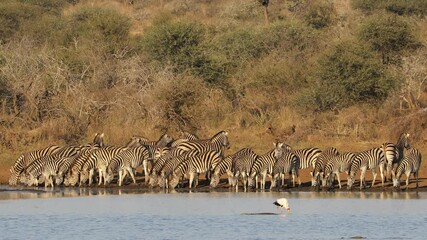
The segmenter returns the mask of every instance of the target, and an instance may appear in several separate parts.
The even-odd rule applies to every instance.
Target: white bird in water
[[[277,199],[273,204],[283,209],[285,209],[289,212],[287,213],[290,213],[290,209],[288,201],[286,198],[279,198],[281,199]]]

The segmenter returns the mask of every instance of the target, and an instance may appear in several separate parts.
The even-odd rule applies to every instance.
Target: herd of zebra
[[[356,174],[360,169],[360,189],[365,188],[365,175],[367,170],[371,170],[373,175],[372,188],[375,184],[377,167],[379,168],[383,188],[386,177],[390,175],[394,187],[400,187],[400,179],[402,175],[406,174],[406,187],[408,187],[409,178],[412,173],[416,179],[416,185],[418,189],[418,173],[421,163],[421,155],[418,149],[410,148],[408,140],[409,134],[403,132],[396,143],[385,143],[378,147],[360,152],[350,152],[340,153],[337,149],[332,147],[322,151],[318,148],[295,149],[282,142],[275,143],[271,150],[263,154],[259,155],[249,148],[244,148],[231,155],[225,156],[224,151],[230,147],[227,131],[221,131],[208,139],[200,139],[193,134],[184,131],[181,138],[175,140],[167,134],[162,135],[158,141],[150,141],[143,137],[133,136],[125,146],[104,146],[104,134],[96,134],[93,142],[85,145],[63,146],[51,146],[35,151],[22,154],[11,168],[10,185],[25,184],[29,186],[37,186],[44,183],[45,187],[58,185],[71,186],[90,186],[96,178],[99,185],[109,185],[117,176],[117,183],[120,187],[128,174],[136,184],[135,174],[138,167],[142,167],[145,184],[151,187],[173,189],[188,179],[189,188],[197,188],[199,175],[204,173],[210,182],[210,186],[214,188],[218,186],[222,175],[228,175],[228,185],[238,191],[240,185],[246,191],[250,188],[265,190],[266,186],[266,177],[270,178],[270,189],[285,187],[296,187],[296,180],[301,185],[299,170],[304,169],[310,169],[311,179],[311,186],[318,188],[334,188],[335,177],[341,189],[340,174],[344,172],[348,175],[347,187],[351,189],[355,181]],[[286,177],[289,176],[289,183],[285,183]]]

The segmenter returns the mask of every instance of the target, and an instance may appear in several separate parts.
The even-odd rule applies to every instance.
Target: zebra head
[[[278,173],[276,173],[272,175],[271,180],[270,190],[272,190],[272,189],[276,188],[278,179],[280,174]]]
[[[114,178],[114,173],[112,169],[108,168],[107,171],[105,178],[105,182],[106,184],[110,184],[111,182]]]
[[[177,175],[173,174],[171,180],[169,182],[169,187],[173,189],[176,188],[177,184],[178,185],[180,177]]]
[[[68,174],[65,180],[64,181],[64,185],[69,186],[74,186],[78,183],[79,179],[79,177],[78,173],[74,173],[72,174]]]
[[[408,133],[402,133],[398,140],[397,145],[398,146],[403,147],[407,149],[409,149],[410,148],[409,139],[410,134]]]
[[[157,146],[164,147],[168,146],[173,142],[173,138],[167,134],[163,134],[160,138],[156,143]]]
[[[354,172],[350,172],[349,176],[348,174],[347,184],[347,188],[350,190],[351,189],[353,184],[354,184],[355,180],[355,174]]]
[[[322,181],[322,187],[326,187],[328,183],[330,177],[331,179],[332,175],[332,174],[328,172],[329,173],[326,173]]]
[[[149,184],[151,187],[155,187],[156,186],[158,182],[158,178],[157,174],[153,173],[150,175],[149,182]]]
[[[226,131],[222,131],[216,134],[211,138],[211,142],[214,143],[218,143],[225,148],[228,149],[230,148],[230,144],[228,138],[228,132]]]
[[[248,183],[248,187],[252,188],[255,187],[256,183],[255,185],[256,181],[255,182],[256,177],[255,179],[256,174],[254,173],[255,174],[250,174],[247,179]]]
[[[400,188],[400,178],[399,173],[397,176],[394,171],[394,170],[391,171],[393,182],[393,187],[398,188]]]
[[[277,143],[273,143],[275,147],[274,152],[274,157],[277,159],[281,158],[281,155],[282,157],[284,151],[283,146],[284,143],[278,142]]]
[[[82,170],[80,174],[80,182],[79,184],[80,186],[88,181],[89,177],[89,172],[84,170]]]
[[[55,185],[57,185],[57,186],[62,184],[64,180],[64,177],[60,174],[56,176],[55,179]]]
[[[219,183],[220,177],[219,179],[219,174],[215,172],[212,176],[211,178],[210,185],[212,188],[216,188],[216,187]]]
[[[11,175],[8,181],[9,185],[17,185],[19,175],[12,171],[12,169],[9,171],[11,171]]]

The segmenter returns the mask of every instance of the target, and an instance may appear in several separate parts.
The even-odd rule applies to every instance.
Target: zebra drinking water
[[[393,180],[393,186],[399,188],[400,186],[400,179],[402,174],[406,174],[406,188],[408,188],[410,175],[413,173],[416,180],[416,188],[418,188],[418,174],[421,164],[422,158],[421,154],[419,150],[414,148],[412,148],[408,150],[408,154],[401,160],[396,170],[396,174],[393,170],[392,172]]]

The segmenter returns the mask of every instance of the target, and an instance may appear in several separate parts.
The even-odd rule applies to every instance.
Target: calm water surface
[[[360,236],[369,239],[426,239],[427,231],[427,193],[360,193],[356,192],[320,193],[297,192],[289,193],[185,193],[165,194],[155,193],[133,194],[118,192],[111,193],[104,190],[74,190],[51,191],[47,193],[36,191],[0,191],[0,220],[0,239],[121,239],[347,239]],[[282,214],[272,203],[275,199],[285,197],[289,199],[292,210],[291,214]],[[79,197],[55,197],[75,195]]]

